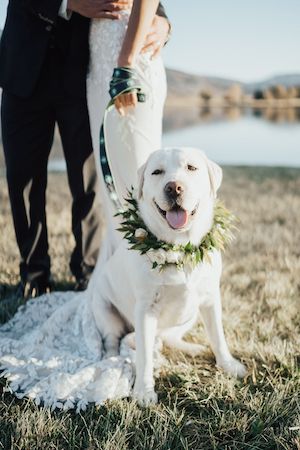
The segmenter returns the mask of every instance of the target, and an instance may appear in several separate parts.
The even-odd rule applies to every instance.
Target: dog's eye
[[[196,171],[197,169],[198,168],[192,165],[188,164],[187,167],[188,170],[191,171]]]
[[[153,175],[159,175],[164,173],[164,171],[160,169],[157,169],[153,171],[152,174]]]

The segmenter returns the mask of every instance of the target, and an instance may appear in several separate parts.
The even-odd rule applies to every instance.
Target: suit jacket
[[[89,45],[88,40],[90,20],[78,14],[74,13],[69,21],[63,19],[58,16],[61,0],[9,0],[7,16],[0,43],[0,87],[17,96],[26,98],[32,95],[38,80],[49,46],[57,46],[63,54],[64,68],[64,77],[67,81],[66,85],[73,94],[86,96],[86,76],[89,59]],[[157,14],[166,17],[164,9],[160,4]]]

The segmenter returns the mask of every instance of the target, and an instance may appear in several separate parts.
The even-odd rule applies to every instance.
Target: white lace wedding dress
[[[34,399],[36,403],[55,408],[69,409],[75,407],[77,411],[85,408],[89,402],[102,403],[107,399],[126,397],[130,395],[134,379],[134,352],[125,342],[121,343],[119,356],[105,359],[102,350],[102,340],[96,326],[90,305],[92,296],[97,294],[97,276],[107,258],[111,255],[120,238],[115,230],[113,205],[106,192],[99,162],[99,132],[106,106],[109,100],[108,87],[116,63],[128,21],[128,13],[124,13],[120,21],[100,20],[92,21],[90,35],[90,46],[91,58],[87,84],[88,101],[94,149],[102,187],[101,202],[107,225],[106,233],[99,254],[98,262],[87,291],[82,293],[66,292],[51,293],[29,301],[26,305],[21,307],[10,321],[0,327],[0,369],[8,381],[7,389],[13,392],[20,398],[25,396]],[[164,69],[160,58],[151,61],[148,54],[139,57],[138,72],[147,96],[146,103],[140,104],[125,117],[121,117],[113,109],[109,114],[105,133],[108,157],[119,199],[121,203],[127,189],[136,184],[137,170],[145,161],[150,153],[160,147],[162,112],[166,88]]]

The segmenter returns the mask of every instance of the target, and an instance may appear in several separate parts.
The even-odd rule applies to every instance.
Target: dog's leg
[[[150,305],[141,304],[137,303],[135,310],[135,326],[136,360],[136,379],[134,389],[134,396],[142,407],[157,402],[157,395],[154,390],[153,363],[153,357],[154,345],[157,327],[157,318]]]
[[[223,329],[222,318],[221,299],[219,290],[214,295],[213,301],[209,306],[200,306],[200,311],[211,346],[216,358],[216,364],[228,373],[238,377],[242,377],[245,375],[246,371],[245,367],[237,360],[232,356],[228,348]]]
[[[136,341],[135,332],[130,332],[123,338],[123,342],[129,347],[133,350],[136,350]],[[163,348],[163,343],[161,338],[157,336],[156,337],[155,346],[155,350],[158,350],[156,351],[161,352]]]
[[[102,302],[100,307],[94,310],[94,315],[97,326],[101,334],[104,346],[105,354],[103,356],[107,358],[113,356],[117,356],[119,353],[119,345],[121,337],[126,333],[126,325],[123,319],[120,315],[117,310],[112,304],[106,302]]]
[[[187,342],[182,339],[178,339],[176,336],[172,337],[173,336],[168,336],[164,341],[167,346],[174,349],[178,350],[190,356],[195,357],[200,355],[205,349],[205,347],[199,344]]]
[[[193,357],[197,356],[205,351],[205,347],[199,344],[191,343],[187,342],[183,340],[183,336],[191,329],[197,320],[197,315],[193,319],[181,326],[177,326],[170,329],[165,330],[162,334],[162,338],[165,345],[169,347],[180,351],[189,355]]]

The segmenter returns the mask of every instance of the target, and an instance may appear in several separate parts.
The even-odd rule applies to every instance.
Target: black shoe
[[[87,289],[90,277],[82,277],[77,279],[74,287],[74,291],[80,292],[81,291],[85,291]]]
[[[17,292],[17,295],[27,300],[31,298],[35,298],[39,296],[53,291],[53,281],[48,277],[40,277],[29,281],[25,280],[20,282]]]

